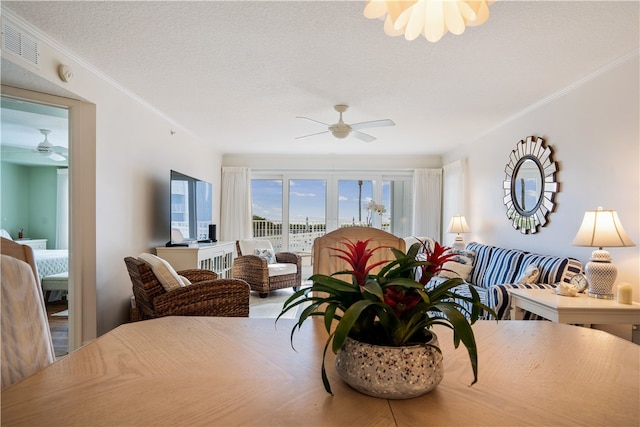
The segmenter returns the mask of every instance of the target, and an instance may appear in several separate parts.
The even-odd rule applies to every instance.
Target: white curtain
[[[445,226],[447,227],[452,216],[457,215],[464,215],[470,228],[473,226],[469,222],[469,212],[467,212],[467,187],[466,182],[467,176],[468,160],[464,158],[448,164],[443,167],[444,174],[443,179],[443,215]],[[447,240],[453,242],[455,236],[451,235]]]
[[[414,172],[414,187],[413,223],[412,232],[415,237],[430,237],[439,241],[441,240],[442,208],[442,169],[416,169]]]
[[[225,241],[232,241],[250,238],[252,237],[251,182],[250,169],[242,167],[222,167],[221,195],[221,211],[220,240]]]
[[[68,249],[69,235],[69,182],[68,169],[57,169],[57,196],[56,219],[56,249]]]

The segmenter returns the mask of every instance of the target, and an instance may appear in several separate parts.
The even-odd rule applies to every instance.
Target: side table
[[[512,302],[511,313],[511,320],[523,320],[524,311],[531,312],[554,322],[569,324],[630,324],[633,328],[633,342],[639,344],[637,335],[640,330],[640,303],[636,302],[629,304],[621,304],[614,300],[591,298],[582,293],[575,297],[557,295],[553,290],[545,289],[510,289]]]

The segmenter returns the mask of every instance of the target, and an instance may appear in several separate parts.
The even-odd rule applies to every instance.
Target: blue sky
[[[311,221],[325,221],[326,184],[325,180],[291,180],[290,195],[290,222],[304,222],[307,218]],[[283,194],[282,181],[276,180],[252,180],[252,186],[253,214],[259,216],[278,221],[282,219],[282,200]],[[358,221],[358,180],[340,180],[339,185],[339,216],[341,221]],[[371,181],[363,181],[362,190],[362,202],[365,206],[371,199],[373,193]],[[383,185],[383,195],[384,203],[388,213],[389,185]],[[367,211],[362,209],[362,221],[366,220]]]

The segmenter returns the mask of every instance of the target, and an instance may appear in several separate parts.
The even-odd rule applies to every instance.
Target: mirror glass
[[[512,151],[505,169],[506,176],[503,183],[504,193],[504,203],[507,209],[507,217],[513,221],[513,227],[524,234],[537,232],[539,228],[546,224],[548,213],[554,209],[554,196],[558,189],[558,185],[555,180],[556,162],[552,160],[552,148],[545,146],[544,139],[531,136],[518,142],[516,148]]]
[[[512,195],[516,209],[523,215],[528,215],[533,214],[541,202],[543,186],[542,175],[543,172],[540,166],[534,158],[525,157],[516,167],[513,179],[512,191]]]

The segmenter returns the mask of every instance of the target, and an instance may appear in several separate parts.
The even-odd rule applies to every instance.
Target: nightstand
[[[47,243],[48,239],[18,239],[14,242],[32,247],[35,250],[42,250],[47,249]]]

